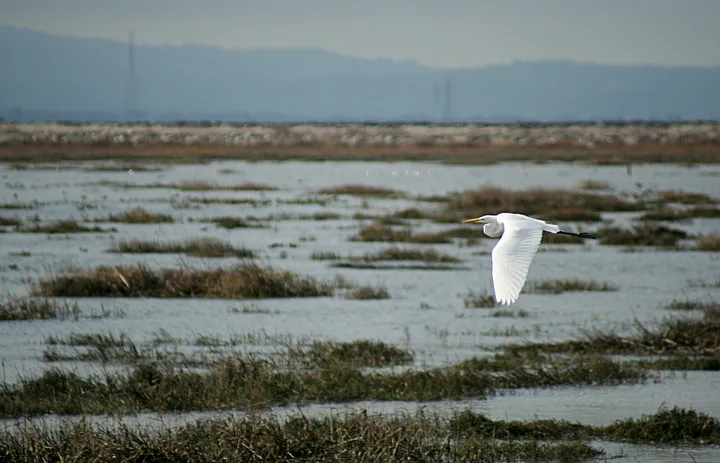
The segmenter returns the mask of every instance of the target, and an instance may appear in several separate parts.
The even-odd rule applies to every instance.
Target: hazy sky
[[[473,66],[522,60],[549,59],[567,59],[607,63],[720,65],[720,0],[331,0],[0,0],[0,23],[67,35],[127,40],[129,30],[134,29],[137,43],[167,44],[198,43],[234,48],[289,47],[319,47],[357,56],[411,59],[435,66]]]

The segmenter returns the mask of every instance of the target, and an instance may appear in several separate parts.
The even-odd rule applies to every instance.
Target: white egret
[[[568,235],[584,238],[598,239],[589,233],[574,233],[561,231],[558,225],[547,222],[520,214],[508,213],[502,213],[497,215],[487,215],[463,221],[463,223],[478,223],[483,224],[483,230],[486,235],[496,238],[502,236],[492,251],[492,273],[495,296],[498,303],[508,305],[513,303],[517,300],[526,280],[531,263],[542,239],[543,232]]]

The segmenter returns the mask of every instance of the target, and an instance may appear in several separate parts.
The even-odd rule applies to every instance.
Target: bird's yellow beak
[[[479,218],[474,218],[466,220],[465,220],[461,223],[475,223],[479,222],[482,218],[483,217],[477,217]]]

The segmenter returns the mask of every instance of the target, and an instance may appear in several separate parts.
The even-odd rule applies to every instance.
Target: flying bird
[[[501,213],[497,215],[487,215],[463,221],[463,223],[478,223],[483,224],[483,230],[486,235],[495,238],[502,236],[492,251],[492,273],[496,302],[508,305],[514,303],[518,298],[521,290],[525,283],[530,266],[541,242],[543,232],[575,236],[583,238],[598,239],[593,235],[586,233],[574,233],[561,231],[558,225],[547,222],[520,214],[510,213]]]

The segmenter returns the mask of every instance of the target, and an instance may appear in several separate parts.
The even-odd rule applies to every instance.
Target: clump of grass
[[[639,355],[678,354],[699,354],[708,355],[720,352],[720,307],[706,308],[702,319],[690,319],[680,318],[666,320],[656,326],[649,328],[636,321],[636,332],[634,336],[622,337],[613,332],[604,332],[597,330],[585,333],[584,339],[570,341],[554,344],[530,344],[521,346],[517,345],[506,346],[506,352],[521,353],[521,352],[576,353],[632,354]]]
[[[482,293],[477,293],[471,290],[470,289],[464,298],[464,306],[467,308],[492,308],[496,307],[497,303],[494,296],[486,292]]]
[[[352,241],[379,242],[406,242],[420,244],[437,244],[450,243],[451,241],[447,235],[442,233],[419,233],[415,234],[409,229],[396,229],[381,223],[377,222],[364,227],[360,230],[359,234],[351,238]]]
[[[51,299],[43,298],[19,297],[21,298],[10,298],[0,302],[0,321],[9,321],[32,320],[39,319],[43,320],[50,319],[65,319],[69,318],[78,319],[80,315],[80,310],[77,303],[64,302]]]
[[[689,238],[688,233],[682,230],[672,228],[650,222],[644,222],[640,225],[633,226],[630,230],[617,227],[608,227],[599,229],[595,233],[601,244],[610,245],[653,246],[660,246],[669,247],[676,246],[679,240]]]
[[[37,202],[28,203],[18,202],[14,202],[10,203],[0,203],[0,209],[9,209],[20,210],[18,209],[29,210],[35,209],[39,206]]]
[[[58,460],[82,463],[93,461],[126,461],[151,456],[156,460],[169,461],[187,460],[202,463],[222,461],[274,461],[307,460],[329,462],[352,461],[470,461],[484,463],[503,461],[552,461],[570,463],[602,456],[604,452],[591,447],[587,442],[555,443],[521,440],[496,441],[494,436],[459,435],[438,418],[423,415],[391,417],[369,415],[364,411],[359,413],[310,418],[301,415],[282,420],[276,417],[249,416],[241,419],[217,418],[154,432],[140,428],[123,426],[105,427],[84,421],[60,424],[56,430],[34,426],[21,427],[18,432],[4,431],[0,436],[0,450],[12,461],[24,463]]]
[[[258,183],[250,182],[245,182],[245,183],[228,187],[232,191],[273,191],[278,189],[270,185]]]
[[[86,226],[75,220],[71,219],[67,219],[47,224],[37,224],[27,227],[22,227],[17,231],[24,233],[42,233],[53,234],[76,233],[107,232],[113,232],[118,230],[113,228],[109,229],[101,228],[96,226],[90,227]]]
[[[711,300],[709,301],[705,301],[687,298],[683,300],[681,299],[675,299],[664,307],[668,310],[680,310],[685,311],[704,310],[709,309],[720,306],[719,304]]]
[[[142,264],[132,266],[100,267],[94,269],[73,271],[55,275],[42,279],[30,289],[34,295],[61,297],[151,297],[174,298],[217,298],[230,299],[265,298],[310,297],[331,296],[333,292],[333,284],[326,282],[321,282],[311,277],[301,276],[292,272],[275,269],[269,266],[263,267],[251,262],[244,262],[233,267],[199,270],[190,268],[154,270]]]
[[[695,245],[694,250],[698,251],[711,252],[720,252],[720,234],[710,234],[701,237]]]
[[[110,248],[109,252],[124,253],[183,253],[195,257],[219,258],[223,257],[254,258],[255,254],[252,250],[245,248],[237,248],[226,242],[217,238],[207,237],[197,238],[186,239],[182,241],[170,241],[164,242],[156,240],[152,241],[139,239],[122,240],[118,241],[114,248]]]
[[[23,223],[21,219],[14,217],[10,217],[0,216],[0,226],[15,226],[17,227],[22,225]]]
[[[112,222],[118,222],[132,224],[165,223],[170,223],[174,222],[174,218],[170,215],[161,213],[152,212],[142,207],[137,207],[118,214],[110,214],[105,221]]]
[[[663,207],[649,211],[640,216],[638,220],[672,221],[679,221],[697,218],[720,218],[720,209],[713,205],[701,205],[688,209],[678,209]]]
[[[583,190],[607,190],[611,189],[610,185],[607,181],[603,181],[588,179],[580,182],[579,188]]]
[[[557,280],[537,281],[532,281],[525,287],[525,292],[529,293],[550,294],[560,294],[565,292],[580,291],[617,291],[617,287],[607,282],[585,281],[577,279],[562,280],[558,279]]]
[[[268,199],[246,198],[222,198],[200,197],[188,197],[183,200],[188,203],[205,204],[239,205],[249,205],[255,207],[265,206],[271,204],[272,200]]]
[[[657,194],[660,201],[668,203],[689,204],[712,204],[716,203],[715,199],[708,195],[703,193],[686,192],[677,190],[669,190],[665,191],[662,191]]]
[[[358,369],[332,365],[327,368],[304,370],[277,368],[267,360],[239,352],[231,357],[216,360],[207,372],[183,369],[171,364],[154,362],[140,362],[125,375],[107,373],[101,377],[82,378],[72,372],[51,368],[36,378],[22,378],[19,382],[1,385],[0,405],[5,417],[42,414],[51,411],[60,414],[154,411],[263,408],[274,404],[343,402],[361,400],[402,400],[415,401],[485,397],[494,390],[569,385],[607,385],[645,381],[645,372],[639,368],[599,356],[553,359],[536,356],[475,359],[452,366],[421,371],[405,370],[398,372],[363,372]]]
[[[91,166],[84,168],[85,171],[92,172],[118,172],[122,171],[147,172],[157,172],[162,171],[162,168],[157,166],[149,166],[138,164],[105,164],[103,165],[97,165]]]
[[[275,188],[269,185],[254,183],[246,183],[238,185],[223,186],[210,183],[211,182],[203,181],[191,180],[193,181],[185,181],[168,184],[140,185],[127,185],[136,188],[166,188],[177,189],[183,191],[268,191],[275,190]]]
[[[390,297],[389,291],[383,286],[362,285],[351,289],[346,293],[346,298],[349,299],[363,300],[378,299],[389,299]]]
[[[372,262],[383,261],[418,261],[428,263],[457,263],[463,261],[454,256],[440,252],[434,249],[417,249],[396,247],[392,247],[377,252],[364,254],[358,257],[348,256],[345,260],[352,261]],[[332,252],[314,251],[310,258],[314,260],[344,260],[340,254]]]
[[[214,223],[218,227],[227,229],[248,228],[261,228],[265,227],[261,224],[251,222],[246,219],[239,217],[232,217],[226,216],[224,217],[218,217],[210,219],[204,220],[202,222],[210,222]]]
[[[316,193],[331,195],[349,195],[365,197],[394,198],[400,198],[405,197],[404,193],[400,191],[388,188],[358,184],[346,184],[337,186],[321,189]]]
[[[44,360],[49,362],[60,361],[99,361],[104,363],[117,361],[129,363],[137,363],[145,357],[138,346],[128,337],[122,333],[118,335],[101,333],[73,333],[66,337],[50,336],[44,342],[51,346],[65,346],[82,347],[86,349],[69,354],[54,349],[46,350],[43,354]]]
[[[501,318],[499,317],[516,318],[527,318],[531,315],[527,311],[523,310],[514,311],[510,310],[502,309],[494,311],[489,314],[490,317],[494,317]]]
[[[637,219],[644,221],[677,221],[686,220],[691,217],[687,215],[687,211],[683,210],[666,208],[660,208],[646,212]]]
[[[720,218],[720,208],[713,205],[699,205],[687,210],[687,214],[693,218]]]
[[[420,209],[415,207],[410,207],[412,208],[408,208],[401,210],[397,211],[391,215],[398,219],[424,219],[431,218],[431,214],[428,213]]]
[[[415,261],[430,262],[453,263],[461,262],[461,259],[438,251],[434,249],[412,249],[394,247],[386,249],[373,253],[367,253],[360,258],[365,261]]]
[[[309,347],[301,353],[304,362],[310,365],[325,368],[340,365],[355,367],[378,367],[404,365],[413,361],[412,353],[404,349],[378,341],[358,340],[352,342],[348,342],[315,341]]]
[[[349,261],[351,262],[338,262],[331,264],[331,267],[361,270],[421,270],[442,271],[465,270],[469,269],[450,265],[425,263],[419,264],[380,264],[365,262]]]
[[[695,443],[720,443],[720,422],[711,416],[691,410],[686,410],[675,407],[670,410],[664,409],[653,415],[643,417],[637,420],[631,418],[617,421],[611,425],[601,430],[599,434],[607,438],[633,442],[670,443],[674,442]]]
[[[450,427],[460,434],[493,437],[505,439],[574,440],[598,438],[637,443],[661,443],[712,444],[720,442],[720,422],[711,416],[691,410],[686,410],[675,407],[671,410],[663,409],[654,414],[637,419],[630,418],[616,421],[608,426],[593,426],[554,420],[542,420],[530,422],[507,421],[495,421],[481,415],[468,411],[457,414],[450,419]]]
[[[343,257],[336,253],[327,251],[314,251],[311,256],[311,260],[341,260]]]
[[[559,210],[570,209],[598,212],[623,211],[635,211],[644,209],[644,204],[624,200],[614,196],[555,189],[536,189],[521,191],[515,191],[494,187],[485,187],[480,189],[462,192],[450,195],[445,209],[441,214],[446,221],[460,221],[467,218],[468,211],[483,211],[480,213],[494,213],[494,211],[521,211],[528,215],[541,215]]]

